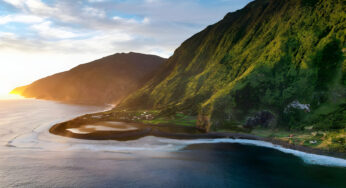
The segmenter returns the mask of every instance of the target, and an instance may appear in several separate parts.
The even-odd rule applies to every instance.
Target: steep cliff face
[[[116,54],[85,64],[80,65],[68,71],[56,74],[39,80],[27,86],[19,87],[11,91],[26,97],[70,102],[99,104],[112,103],[116,103],[126,96],[140,87],[151,78],[154,72],[161,66],[165,59],[157,56],[134,53],[125,54]]]
[[[301,125],[305,122],[316,123],[323,117],[328,119],[328,125],[317,125],[327,127],[345,127],[345,105],[346,65],[344,57],[345,49],[345,31],[346,22],[345,3],[341,0],[256,0],[240,10],[226,15],[222,20],[188,39],[180,46],[153,78],[142,88],[125,99],[119,106],[136,109],[157,109],[175,111],[181,111],[193,115],[198,115],[198,125],[207,129],[210,127],[215,129],[235,123],[250,124],[257,122],[256,117],[269,126],[285,125],[291,128],[295,126]],[[308,106],[309,110],[291,107],[293,103]],[[270,120],[261,117],[257,114],[267,114]]]

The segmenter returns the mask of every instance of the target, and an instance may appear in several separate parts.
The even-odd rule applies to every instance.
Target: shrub
[[[314,7],[318,2],[318,0],[302,0],[301,3],[302,6],[307,7]]]
[[[323,90],[327,90],[329,85],[335,78],[337,74],[338,69],[343,59],[343,55],[342,50],[340,46],[340,41],[333,39],[333,40],[325,45],[322,49],[317,52],[313,60],[315,66],[317,70],[317,89]]]

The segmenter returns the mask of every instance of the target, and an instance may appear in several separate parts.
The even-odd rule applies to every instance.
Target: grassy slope
[[[345,14],[343,1],[339,0],[330,1],[298,0],[283,1],[267,0],[259,0],[251,3],[243,9],[225,16],[223,20],[209,27],[187,40],[178,48],[158,75],[143,88],[126,99],[120,106],[141,109],[170,109],[174,111],[183,111],[192,115],[201,114],[210,117],[214,127],[226,120],[242,122],[250,114],[262,109],[268,109],[277,115],[279,119],[288,118],[282,114],[285,107],[294,100],[311,105],[314,112],[325,105],[333,105],[345,108],[339,104],[345,103],[345,67],[343,54],[345,43]],[[301,121],[293,118],[288,121],[289,127]]]
[[[345,152],[346,148],[345,140],[346,112],[346,90],[345,31],[346,22],[345,3],[341,0],[290,0],[286,1],[270,0],[258,0],[251,3],[241,10],[226,15],[224,19],[193,36],[182,44],[154,78],[144,87],[124,100],[114,112],[120,109],[143,110],[152,110],[156,111],[155,118],[148,123],[178,123],[183,119],[177,115],[182,113],[192,121],[186,125],[192,125],[195,121],[198,127],[215,131],[244,131],[263,136],[286,140],[293,143]],[[268,111],[274,115],[274,125],[269,128],[254,127],[250,129],[243,127],[247,119],[255,114],[264,110]],[[285,110],[289,104],[296,100],[301,103],[310,105],[311,112],[295,109]],[[293,133],[293,138],[288,137]],[[144,122],[148,120],[136,120]]]

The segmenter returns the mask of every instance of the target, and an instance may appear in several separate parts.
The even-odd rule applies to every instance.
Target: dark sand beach
[[[50,128],[49,132],[53,134],[73,138],[91,140],[108,140],[125,141],[136,140],[148,136],[152,136],[164,138],[185,140],[196,139],[220,139],[224,138],[237,139],[255,140],[269,142],[273,144],[281,146],[285,148],[291,149],[314,154],[331,156],[346,159],[346,153],[332,152],[320,149],[302,146],[289,143],[278,139],[266,138],[250,134],[226,132],[211,132],[205,133],[194,127],[187,127],[175,125],[159,125],[143,124],[130,122],[104,121],[94,122],[89,124],[81,123],[71,123],[69,121],[57,124]]]

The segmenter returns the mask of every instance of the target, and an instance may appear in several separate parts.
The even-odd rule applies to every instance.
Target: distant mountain
[[[251,126],[259,125],[272,126],[284,126],[290,129],[306,125],[312,125],[321,129],[343,128],[346,124],[346,81],[345,42],[346,12],[345,1],[341,0],[255,0],[239,11],[227,14],[222,20],[188,39],[183,43],[167,61],[156,75],[142,88],[124,100],[118,107],[137,109],[159,109],[164,111],[179,112],[198,116],[198,126],[208,129],[220,129],[224,126],[242,125]]]
[[[61,101],[68,102],[94,104],[116,103],[129,94],[139,88],[150,79],[155,71],[161,66],[165,59],[154,55],[147,55],[136,53],[118,53],[89,63],[80,65],[68,71],[49,76],[34,82],[32,84],[14,89],[11,93],[16,93],[26,97]]]

